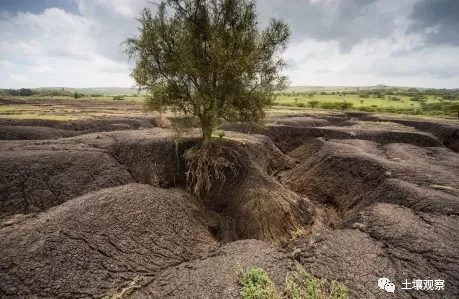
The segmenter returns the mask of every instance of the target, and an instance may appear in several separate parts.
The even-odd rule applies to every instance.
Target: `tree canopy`
[[[280,55],[286,47],[290,34],[289,26],[280,20],[272,19],[263,31],[257,22],[256,3],[252,0],[163,0],[156,4],[155,15],[151,8],[144,8],[138,20],[140,24],[138,35],[127,39],[125,43],[127,52],[136,62],[131,74],[140,89],[146,89],[150,95],[146,105],[152,110],[162,111],[167,108],[198,117],[200,121],[203,135],[204,143],[210,142],[212,131],[219,118],[231,121],[240,121],[250,123],[260,123],[264,117],[264,108],[272,103],[274,91],[284,87],[288,79],[280,73],[285,64]]]

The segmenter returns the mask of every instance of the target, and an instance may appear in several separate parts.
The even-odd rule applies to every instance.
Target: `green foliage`
[[[114,95],[113,100],[118,101],[124,100],[124,97],[122,96],[115,96]]]
[[[272,104],[273,92],[285,86],[287,78],[279,73],[285,65],[280,55],[286,47],[290,32],[289,27],[281,21],[272,19],[268,27],[262,31],[258,30],[255,4],[255,0],[234,0],[230,1],[216,0],[197,1],[193,0],[164,0],[159,2],[155,16],[149,8],[144,9],[139,17],[140,26],[138,35],[126,40],[126,52],[137,61],[131,75],[140,89],[148,91],[150,95],[147,105],[150,110],[161,111],[168,108],[176,112],[197,116],[200,120],[204,143],[210,142],[212,131],[220,117],[229,121],[241,121],[249,123],[260,123],[264,117],[264,108]]]
[[[237,275],[237,281],[240,287],[240,294],[243,299],[277,299],[281,297],[281,295],[276,289],[275,285],[264,270],[260,268],[253,268],[247,272],[243,269],[239,267]]]
[[[353,107],[353,104],[348,102],[322,102],[321,104],[320,102],[320,107],[324,109],[336,109],[345,110],[349,109]]]
[[[247,272],[240,267],[237,274],[237,279],[240,289],[240,294],[243,299],[262,299],[266,298],[279,299],[283,298],[292,299],[349,299],[348,291],[345,285],[334,281],[330,282],[325,279],[318,279],[313,277],[308,273],[297,263],[297,270],[287,273],[285,288],[283,292],[277,291],[275,285],[264,270],[260,268],[252,268]]]
[[[75,91],[73,94],[73,98],[76,99],[83,97],[83,94],[81,94]]]
[[[30,89],[21,88],[19,91],[19,95],[22,96],[31,96],[33,95],[33,91]]]
[[[219,130],[216,132],[219,138],[221,139],[225,136],[225,132],[223,130]]]
[[[315,108],[319,105],[319,101],[315,100],[309,100],[308,103],[311,108]]]

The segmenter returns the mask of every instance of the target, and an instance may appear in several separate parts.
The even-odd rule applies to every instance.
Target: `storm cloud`
[[[459,88],[459,1],[454,0],[259,0],[257,6],[261,28],[273,17],[282,19],[290,24],[292,31],[291,43],[284,55],[288,65],[286,71],[293,85],[374,85],[378,84],[454,88]],[[131,65],[121,45],[126,38],[136,33],[138,24],[135,19],[143,7],[151,5],[147,0],[43,0],[31,1],[20,0],[6,3],[0,1],[0,52],[0,87],[74,86],[79,87],[104,86],[132,86],[133,82],[129,75]]]
[[[433,45],[444,45],[459,46],[459,1],[455,0],[422,0],[415,4],[410,19],[414,22],[410,25],[409,32],[412,33],[420,33],[425,35],[427,43]]]

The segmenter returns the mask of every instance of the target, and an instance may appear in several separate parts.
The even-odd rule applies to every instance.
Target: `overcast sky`
[[[286,70],[292,85],[348,85],[357,86],[383,84],[397,86],[448,88],[459,88],[459,0],[258,0],[259,19],[263,25],[271,17],[282,18],[290,24],[292,29],[292,39],[284,56],[290,66]],[[136,33],[137,23],[135,19],[141,9],[149,5],[147,0],[0,0],[0,88],[10,88],[54,86],[79,87],[128,87],[134,84],[129,75],[129,62],[120,45],[124,39]]]

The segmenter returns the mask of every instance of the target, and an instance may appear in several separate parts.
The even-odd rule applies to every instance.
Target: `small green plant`
[[[291,254],[292,255],[292,259],[297,260],[299,259],[301,252],[301,250],[299,248],[295,247],[294,247]]]
[[[321,279],[315,278],[305,271],[303,267],[297,263],[297,269],[288,273],[286,279],[285,287],[283,292],[277,291],[275,285],[264,270],[260,268],[253,268],[246,272],[242,267],[238,267],[237,280],[240,287],[240,294],[243,299],[301,299],[349,299],[347,287],[343,284],[335,282],[337,281],[330,282],[325,279]]]
[[[225,136],[225,132],[223,130],[219,130],[217,131],[216,132],[217,136],[221,139]]]
[[[237,275],[237,281],[240,287],[240,294],[243,299],[276,299],[281,298],[281,294],[277,291],[275,285],[269,277],[265,270],[258,268],[253,268],[246,272],[242,267],[239,267]]]

